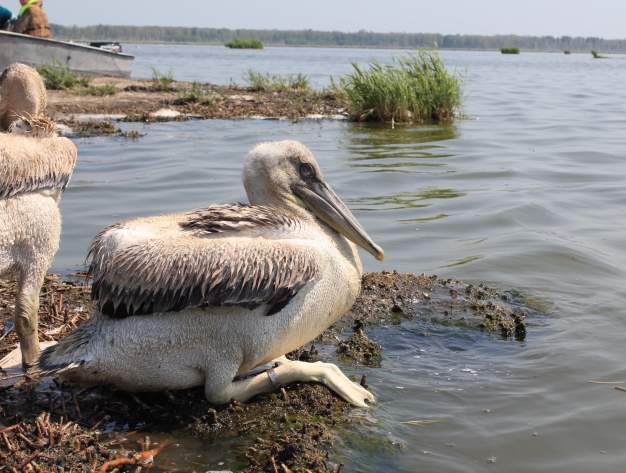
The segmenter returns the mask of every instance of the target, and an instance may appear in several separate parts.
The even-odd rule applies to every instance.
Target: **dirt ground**
[[[349,405],[321,385],[298,383],[273,393],[259,395],[244,404],[235,401],[229,405],[212,406],[205,400],[202,388],[171,392],[129,394],[109,386],[77,391],[48,378],[41,383],[35,374],[0,377],[0,460],[9,470],[71,472],[139,471],[138,467],[169,471],[194,471],[153,460],[168,443],[156,444],[140,432],[144,429],[203,438],[239,438],[236,456],[249,467],[237,471],[254,472],[337,472],[344,468],[330,461],[333,442],[355,423],[362,423]],[[383,347],[366,338],[368,327],[377,324],[396,324],[416,316],[433,323],[499,332],[503,338],[524,338],[527,312],[524,302],[481,285],[468,285],[456,280],[384,271],[363,275],[361,294],[351,310],[336,324],[324,332],[315,342],[334,343],[341,360],[363,366],[378,366],[383,356]],[[65,280],[49,274],[42,289],[40,299],[40,341],[59,339],[87,319],[90,311],[90,286],[83,276],[75,275]],[[0,281],[0,325],[10,328],[14,307],[16,280]],[[315,346],[290,353],[289,358],[312,362],[320,359]],[[18,345],[15,332],[1,334],[0,358]],[[391,441],[390,448],[403,448]]]
[[[174,82],[169,87],[169,91],[155,91],[151,89],[152,81],[101,77],[92,79],[91,85],[96,87],[109,84],[114,86],[117,90],[116,94],[106,96],[78,95],[62,90],[48,90],[48,103],[46,114],[61,121],[75,115],[96,115],[104,114],[125,116],[120,120],[129,121],[159,121],[149,115],[161,109],[170,109],[183,114],[177,119],[195,118],[210,119],[222,119],[259,117],[276,119],[280,118],[295,120],[323,116],[341,119],[347,115],[341,104],[334,94],[329,92],[300,91],[270,92],[252,92],[241,86],[219,86],[208,84],[201,85],[205,93],[201,103],[191,101],[187,97],[192,84],[183,82]]]

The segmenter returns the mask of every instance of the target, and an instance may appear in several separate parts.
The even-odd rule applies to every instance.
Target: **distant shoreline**
[[[433,33],[380,33],[361,31],[349,33],[333,31],[295,30],[265,30],[174,27],[97,25],[84,27],[69,27],[52,23],[51,32],[56,39],[82,41],[98,41],[113,40],[126,43],[149,44],[222,45],[237,38],[261,40],[268,47],[302,47],[368,49],[408,49],[436,47],[441,50],[482,51],[497,51],[504,47],[517,46],[522,52],[554,52],[568,50],[575,52],[587,52],[595,50],[602,54],[626,54],[626,39],[605,39],[594,37],[569,37],[501,35],[445,35]]]
[[[417,48],[411,47],[360,46],[312,45],[296,45],[274,44],[264,44],[264,48],[309,48],[332,49],[363,49],[386,50],[412,50]],[[182,42],[148,41],[128,41],[116,40],[126,44],[151,45],[178,45],[201,46],[220,46],[225,47],[224,43],[208,42]],[[457,51],[480,52],[495,52],[500,53],[500,48],[481,49],[465,48],[447,48],[437,47],[436,49],[440,51]],[[554,53],[563,54],[563,50],[525,50],[520,48],[521,53]],[[63,41],[84,42],[86,43],[101,40],[97,39],[75,39],[55,37],[55,40]],[[590,54],[589,50],[571,50],[571,54]],[[606,52],[602,54],[626,54],[626,51],[622,52]],[[243,51],[250,51],[248,48]]]

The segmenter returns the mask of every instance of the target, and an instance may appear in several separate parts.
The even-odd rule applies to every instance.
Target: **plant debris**
[[[144,122],[165,121],[149,115],[165,107],[182,113],[180,120],[189,118],[210,119],[253,118],[302,120],[308,117],[322,118],[330,116],[340,118],[347,116],[345,106],[334,93],[326,91],[320,92],[309,90],[283,91],[252,91],[245,87],[236,85],[224,86],[178,82],[172,83],[166,91],[152,91],[150,80],[132,80],[106,77],[92,79],[93,84],[98,85],[102,82],[114,86],[118,91],[113,95],[101,96],[87,95],[77,96],[62,90],[48,90],[48,105],[45,113],[55,118],[70,117],[74,115],[124,115],[123,121]],[[190,100],[190,93],[200,85],[203,91],[202,100]]]
[[[141,431],[148,428],[151,435],[164,435],[171,439],[191,436],[206,439],[231,438],[232,471],[261,472],[336,472],[340,467],[329,460],[333,443],[357,429],[366,427],[349,405],[334,393],[320,384],[296,383],[275,392],[257,395],[245,403],[234,401],[230,405],[214,406],[206,401],[203,387],[179,391],[129,394],[108,385],[79,391],[50,378],[41,379],[29,374],[7,376],[0,370],[0,456],[0,463],[10,470],[69,472],[127,472],[149,467],[170,471],[191,471],[187,463],[179,465],[167,453],[174,448],[168,441],[155,443]],[[362,292],[351,310],[319,338],[335,343],[335,336],[354,331],[353,336],[336,344],[340,357],[349,357],[352,362],[372,366],[382,359],[382,347],[367,338],[363,331],[373,324],[397,324],[414,317],[433,323],[498,332],[505,338],[524,337],[527,311],[522,300],[486,287],[465,284],[455,280],[385,271],[363,275]],[[40,342],[58,340],[85,321],[91,312],[90,289],[85,274],[73,274],[65,281],[54,275],[46,276],[40,295]],[[0,336],[0,358],[17,347],[17,336],[11,329],[17,283],[14,278],[0,283],[0,323],[5,328]],[[313,362],[323,359],[312,344],[287,354],[289,359]],[[367,387],[365,375],[360,383]]]

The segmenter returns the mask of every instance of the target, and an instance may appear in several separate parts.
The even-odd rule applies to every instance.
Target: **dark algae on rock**
[[[341,321],[329,330],[337,330],[338,326],[349,324],[351,319],[358,320],[367,325],[382,323],[401,323],[402,319],[416,317],[445,325],[476,328],[488,331],[498,332],[505,338],[524,339],[526,332],[525,319],[527,315],[524,301],[507,294],[498,292],[481,284],[477,286],[466,284],[454,279],[441,279],[435,275],[431,276],[383,271],[379,273],[370,273],[363,276],[361,294],[351,309]]]
[[[363,332],[363,323],[358,319],[354,328],[354,332],[353,336],[347,339],[339,341],[337,350],[341,361],[354,363],[368,366],[379,367],[382,357],[382,347],[377,343],[369,339]]]
[[[178,472],[207,471],[207,467],[185,460],[174,453],[178,442],[195,438],[213,444],[227,445],[228,464],[216,469],[251,472],[336,472],[340,467],[333,461],[333,445],[350,443],[357,438],[382,449],[388,442],[371,433],[368,423],[363,422],[364,411],[354,409],[321,384],[297,383],[271,393],[258,395],[246,402],[215,406],[206,401],[202,387],[179,391],[130,394],[109,386],[81,390],[61,385],[50,377],[39,380],[35,374],[7,374],[0,371],[0,463],[6,471],[53,472],[134,472],[152,466],[154,470]],[[324,332],[315,342],[330,357],[329,346],[336,347],[337,357],[342,361],[366,367],[370,378],[375,377],[376,367],[384,364],[383,348],[365,335],[373,325],[393,326],[417,317],[422,322],[449,326],[451,330],[482,330],[496,333],[506,339],[523,339],[526,332],[525,318],[532,313],[521,298],[480,285],[465,284],[457,280],[385,271],[363,275],[361,294],[352,308],[338,323]],[[91,307],[89,286],[84,278],[75,277],[65,280],[49,274],[40,294],[40,338],[42,342],[61,338],[87,319]],[[15,300],[16,280],[0,282],[0,325],[5,326],[0,343],[0,358],[17,346],[17,337],[10,329]],[[316,345],[308,345],[286,355],[291,359],[310,362],[324,361]]]

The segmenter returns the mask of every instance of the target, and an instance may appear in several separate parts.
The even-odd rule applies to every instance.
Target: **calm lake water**
[[[393,270],[434,274],[518,292],[544,314],[528,320],[528,336],[524,342],[506,341],[495,335],[461,328],[430,325],[417,320],[398,327],[373,329],[367,334],[385,347],[380,370],[341,365],[347,375],[366,372],[379,402],[370,412],[376,423],[366,422],[335,445],[334,461],[345,463],[347,472],[434,472],[623,471],[626,460],[626,394],[608,385],[587,384],[587,380],[626,381],[625,359],[626,253],[626,60],[592,60],[591,55],[533,54],[510,56],[489,52],[441,52],[447,65],[466,73],[465,113],[472,119],[441,126],[372,126],[332,122],[249,121],[245,120],[119,125],[146,134],[137,140],[104,137],[75,139],[80,155],[71,184],[60,203],[64,222],[61,248],[51,271],[66,273],[81,268],[90,238],[105,225],[127,218],[184,210],[218,202],[246,201],[239,177],[245,153],[262,140],[296,139],[308,145],[322,166],[326,177],[388,257],[382,265],[364,252],[362,258],[366,271]],[[350,59],[363,63],[373,56],[385,61],[402,51],[268,48],[262,51],[232,51],[222,47],[127,45],[125,51],[137,56],[134,77],[150,77],[149,64],[163,70],[173,68],[175,78],[223,84],[238,79],[247,66],[262,72],[308,74],[322,88],[330,76],[348,72]],[[177,466],[214,469],[245,467],[225,445],[192,440],[180,453]],[[401,424],[406,420],[438,420],[424,426]],[[404,444],[402,451],[388,446],[387,439]],[[354,416],[366,416],[366,412],[354,409]]]

